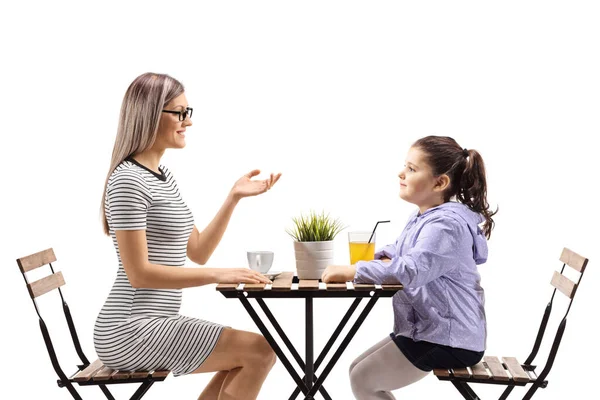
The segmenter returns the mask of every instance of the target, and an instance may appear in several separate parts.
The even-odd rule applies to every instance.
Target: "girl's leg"
[[[276,361],[275,354],[263,336],[255,333],[226,328],[224,329],[214,350],[206,360],[194,373],[223,371],[222,375],[218,373],[209,384],[201,396],[202,400],[211,399],[210,395],[214,395],[220,379],[223,378],[218,397],[211,398],[221,400],[256,399],[266,377]]]
[[[385,338],[368,349],[360,355],[352,362],[350,366],[349,373],[351,374],[356,365],[358,364],[364,359],[370,355],[383,346],[388,343],[389,336]]]
[[[396,399],[390,391],[406,386],[423,378],[430,373],[423,371],[413,365],[403,354],[389,336],[383,345],[357,363],[351,372],[350,379],[353,393],[357,400],[391,400]]]

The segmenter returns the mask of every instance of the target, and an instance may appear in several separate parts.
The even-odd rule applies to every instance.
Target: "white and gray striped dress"
[[[179,315],[182,294],[181,289],[162,289],[132,288],[123,267],[114,230],[146,230],[149,263],[178,267],[185,265],[187,242],[194,226],[193,216],[181,197],[175,180],[166,167],[160,165],[161,175],[128,158],[120,164],[111,175],[107,185],[105,206],[110,232],[117,254],[119,265],[115,282],[109,295],[97,318],[94,329],[94,345],[100,360],[109,368],[123,370],[171,370],[175,376],[191,373],[201,365],[214,349],[224,326],[211,322]]]

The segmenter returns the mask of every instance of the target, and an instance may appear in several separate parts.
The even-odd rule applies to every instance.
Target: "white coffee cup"
[[[264,274],[268,272],[272,265],[273,260],[274,256],[274,252],[270,251],[248,251],[247,256],[249,267],[253,270]]]

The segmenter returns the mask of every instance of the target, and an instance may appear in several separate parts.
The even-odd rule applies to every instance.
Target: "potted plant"
[[[292,218],[294,225],[293,230],[287,230],[287,233],[294,239],[295,259],[296,257],[297,274],[299,279],[320,279],[323,272],[327,266],[333,264],[333,240],[338,233],[344,228],[338,219],[333,219],[324,213],[318,214],[312,211],[306,216],[302,215],[297,218]]]

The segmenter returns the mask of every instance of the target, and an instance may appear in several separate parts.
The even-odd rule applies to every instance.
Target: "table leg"
[[[238,292],[238,297],[242,304],[272,348],[298,386],[306,396],[309,390],[305,383],[297,373],[279,346],[260,319],[255,311],[242,291]],[[314,392],[313,394],[310,396],[314,396]]]
[[[302,370],[306,370],[306,365],[301,357],[269,309],[262,298],[257,298],[255,299],[271,323]],[[313,371],[313,382],[319,377],[314,374],[314,372],[325,356],[322,352],[315,364]],[[331,400],[331,398],[323,385],[319,390],[325,400]],[[300,388],[297,387],[289,400],[294,400],[300,392]],[[331,345],[329,343],[326,345],[327,351]],[[335,337],[333,341],[337,338],[338,333],[334,333]],[[337,327],[340,331],[343,327],[341,328]]]
[[[299,354],[273,315],[270,310],[267,306],[262,298],[257,298],[255,299],[273,326],[296,361],[302,370],[305,370],[305,365],[304,361]]]
[[[379,298],[379,295],[376,290],[373,295],[340,345],[337,351],[336,351],[320,376],[309,391],[306,398],[309,398],[314,395],[328,375],[355,334]]]
[[[326,400],[332,400],[322,386],[324,381],[366,318],[380,296],[376,290],[359,316],[325,368],[323,374],[319,377],[314,376],[314,372],[322,362],[361,300],[360,298],[356,298],[319,356],[316,363],[312,366],[313,344],[313,329],[312,297],[306,305],[307,340],[307,360],[310,355],[310,370],[304,366],[307,373],[312,371],[312,379],[310,380],[300,378],[281,349],[266,328],[242,291],[237,296],[263,335],[275,352],[296,383],[298,387],[289,399],[295,399],[298,394],[298,388],[306,395],[305,399],[313,399],[318,390]],[[302,368],[302,364],[299,356],[266,306],[261,298],[257,301],[282,338]],[[310,382],[310,387],[304,382]],[[312,383],[316,378],[316,382]]]
[[[305,341],[306,345],[305,352],[306,356],[305,357],[306,362],[305,369],[305,381],[306,385],[309,390],[312,388],[313,382],[314,365],[313,358],[314,353],[313,346],[313,297],[308,297],[305,299],[306,303],[305,316],[306,320],[305,327]],[[314,396],[309,395],[305,398],[308,400],[312,400]]]
[[[362,299],[357,297],[346,313],[338,326],[324,347],[317,360],[315,364],[315,370],[318,368],[337,339],[339,335],[360,303]]]
[[[330,338],[319,355],[315,363],[314,370],[316,371],[325,358],[327,354],[337,339],[347,323],[357,308],[363,298],[356,298],[340,322]],[[296,388],[288,400],[293,400],[297,397],[300,392],[300,388]],[[327,400],[331,400],[330,396],[322,391],[324,389],[323,385],[319,390],[323,396]]]

